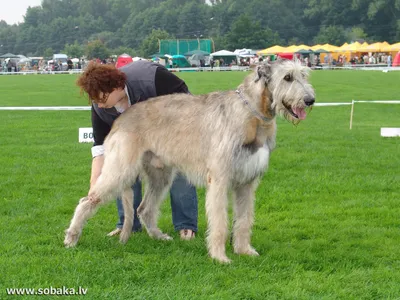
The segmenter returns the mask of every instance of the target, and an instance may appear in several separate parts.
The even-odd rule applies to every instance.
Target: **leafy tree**
[[[119,47],[122,43],[121,40],[118,35],[112,32],[108,31],[103,31],[101,32],[92,34],[89,38],[89,41],[98,40],[102,41],[108,49],[109,48],[115,48]]]
[[[248,48],[259,49],[270,46],[274,44],[279,44],[280,40],[278,34],[274,32],[269,28],[262,28],[260,22],[256,22],[252,21],[248,15],[242,15],[232,24],[231,30],[226,36],[226,44],[227,48],[234,50],[240,48]]]
[[[358,27],[354,27],[346,31],[346,40],[349,41],[354,42],[358,40],[366,40],[367,38],[367,34],[365,33],[363,28]]]
[[[330,26],[326,27],[322,27],[319,32],[315,39],[315,43],[321,44],[330,43],[328,44],[338,45],[342,45],[345,41],[346,43],[346,38],[344,32],[344,28],[341,26]]]
[[[76,41],[75,40],[74,44],[66,44],[64,49],[63,52],[64,53],[68,55],[70,57],[79,58],[83,56],[84,52],[84,47],[81,45]]]
[[[77,36],[79,40],[83,42],[88,41],[90,37],[94,34],[102,32],[106,27],[105,23],[102,17],[95,18],[94,16],[87,13],[84,15],[79,17],[75,23],[78,25],[73,26],[75,30]]]
[[[104,43],[99,40],[94,40],[96,41],[89,42],[86,47],[85,49],[85,53],[89,60],[90,59],[96,58],[103,59],[109,57],[109,50],[104,44]]]
[[[28,7],[26,13],[24,17],[24,22],[23,24],[27,26],[38,26],[41,21],[40,21],[43,17],[43,10],[40,6],[36,6],[34,7]]]
[[[48,48],[43,52],[43,56],[46,58],[51,58],[53,56],[54,52],[54,50],[52,48]]]
[[[121,46],[119,47],[114,49],[110,51],[112,55],[116,55],[118,56],[122,54],[128,54],[132,56],[136,56],[134,55],[138,52],[137,51],[133,49],[128,47]]]
[[[15,47],[17,39],[18,34],[19,35],[20,31],[18,26],[16,25],[11,25],[13,26],[9,26],[2,28],[4,29],[0,29],[0,52],[5,53],[10,52],[12,53],[16,51]]]
[[[176,20],[178,30],[177,35],[181,38],[196,38],[201,35],[205,36],[207,27],[207,21],[210,19],[207,8],[204,4],[200,4],[192,1],[187,1],[184,5],[180,10]]]
[[[31,53],[42,55],[45,50],[50,47],[57,52],[76,42],[84,46],[90,41],[101,40],[106,48],[115,49],[122,46],[131,49],[140,49],[142,55],[152,54],[157,47],[151,31],[161,29],[167,32],[169,37],[174,36],[180,39],[210,38],[215,41],[216,49],[227,48],[231,50],[242,47],[263,48],[276,43],[282,45],[319,42],[328,42],[338,45],[358,39],[365,39],[369,42],[379,41],[398,42],[400,38],[400,0],[257,0],[211,0],[206,5],[206,0],[42,0],[41,6],[30,7],[26,10],[24,21],[17,25],[10,25],[0,20],[0,52]]]

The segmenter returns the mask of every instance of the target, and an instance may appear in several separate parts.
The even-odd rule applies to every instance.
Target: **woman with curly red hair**
[[[92,105],[91,111],[94,142],[92,150],[93,157],[90,184],[92,187],[100,175],[104,160],[104,153],[103,142],[116,118],[131,106],[138,102],[144,101],[153,97],[175,93],[189,93],[188,88],[183,80],[171,73],[161,65],[141,60],[129,64],[118,69],[111,65],[104,65],[91,63],[77,81],[82,93],[86,93]],[[195,187],[188,182],[182,175],[178,175],[170,189],[172,216],[175,230],[179,231],[182,239],[193,239],[197,230],[197,197]],[[141,183],[138,178],[133,187],[134,195],[134,221],[133,231],[141,230],[141,225],[138,219],[136,211],[142,199]],[[119,218],[117,229],[107,234],[111,236],[120,234],[124,219],[124,214],[121,200],[117,198],[117,203]]]

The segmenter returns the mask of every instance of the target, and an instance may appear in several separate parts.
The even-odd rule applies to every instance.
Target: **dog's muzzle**
[[[285,103],[283,103],[284,106],[290,114],[293,117],[300,120],[304,120],[305,119],[307,114],[304,107],[292,107],[289,105]],[[306,107],[310,107],[310,109],[315,102],[315,98],[311,96],[306,96],[304,99],[305,108]]]

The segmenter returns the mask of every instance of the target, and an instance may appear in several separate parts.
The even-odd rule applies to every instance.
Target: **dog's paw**
[[[169,241],[174,239],[170,236],[164,233],[162,234],[157,237],[156,238],[160,240]]]
[[[67,229],[65,237],[64,242],[65,247],[68,248],[75,247],[79,239],[80,234],[76,232],[73,232]]]
[[[160,230],[158,228],[156,229],[155,229],[148,231],[149,236],[152,238],[159,240],[172,240],[174,239],[170,236],[164,233]]]
[[[131,235],[131,232],[125,232],[122,230],[120,234],[119,240],[121,244],[125,244],[129,239]]]
[[[219,262],[220,263],[226,264],[230,264],[232,262],[225,254],[223,255],[210,255],[212,259],[213,259]]]
[[[248,247],[239,249],[235,249],[234,252],[236,254],[242,255],[255,256],[259,256],[259,254],[253,247],[249,246]]]

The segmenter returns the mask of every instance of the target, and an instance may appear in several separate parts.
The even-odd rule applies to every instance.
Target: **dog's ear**
[[[272,74],[271,65],[268,63],[265,63],[258,65],[256,69],[256,75],[255,82],[257,82],[262,79],[267,83],[270,81]]]

